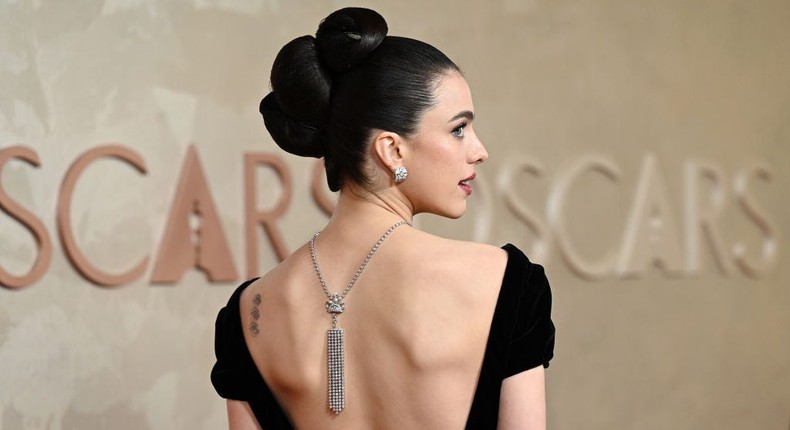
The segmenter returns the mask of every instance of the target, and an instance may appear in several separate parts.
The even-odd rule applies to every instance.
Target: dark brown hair
[[[373,10],[361,8],[345,8],[332,13],[322,21],[315,36],[302,36],[286,44],[277,55],[271,73],[271,92],[261,101],[260,108],[267,129],[275,141],[283,150],[301,156],[325,158],[328,185],[332,191],[338,191],[346,179],[364,185],[370,183],[362,168],[369,138],[374,129],[394,132],[406,137],[414,133],[422,114],[434,104],[434,91],[439,78],[450,70],[460,70],[447,56],[429,44],[409,38],[387,36],[387,25],[383,17]]]

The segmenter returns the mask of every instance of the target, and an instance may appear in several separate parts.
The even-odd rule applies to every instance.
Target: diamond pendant
[[[345,310],[345,305],[342,298],[338,293],[333,293],[326,303],[326,311],[334,316],[343,313]]]
[[[335,414],[339,414],[345,406],[345,391],[344,368],[344,333],[342,329],[338,328],[327,329],[328,371],[328,399],[329,407]]]
[[[396,229],[405,224],[411,225],[404,219],[392,225],[378,240],[373,246],[353,277],[349,282],[341,295],[337,293],[331,294],[325,280],[318,263],[315,251],[315,241],[320,232],[315,233],[309,242],[310,257],[322,288],[328,299],[326,303],[326,310],[332,318],[332,328],[327,331],[327,355],[328,377],[328,402],[330,410],[338,415],[345,407],[344,340],[344,330],[337,327],[337,317],[345,311],[343,299],[351,289],[373,256],[387,237]]]

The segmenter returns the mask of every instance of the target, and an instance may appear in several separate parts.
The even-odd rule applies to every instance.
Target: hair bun
[[[259,110],[263,117],[265,126],[275,142],[280,148],[295,155],[320,158],[326,155],[326,143],[323,133],[315,126],[302,122],[297,121],[285,114],[278,103],[274,91],[263,98],[260,104]]]
[[[384,18],[375,11],[363,8],[349,7],[334,12],[325,18],[321,23],[316,34],[316,43],[321,60],[334,72],[344,72],[363,61],[384,39],[388,30],[387,24]]]
[[[319,126],[325,122],[328,108],[331,89],[331,76],[320,63],[315,44],[316,39],[309,35],[297,38],[283,46],[276,56],[271,72],[271,85],[279,107],[290,117],[309,124]]]
[[[275,142],[284,150],[299,156],[322,157],[327,149],[321,131],[327,116],[332,83],[330,74],[319,61],[315,40],[312,36],[302,36],[288,43],[278,52],[271,70],[271,92],[261,101],[259,110],[263,117],[265,125]]]

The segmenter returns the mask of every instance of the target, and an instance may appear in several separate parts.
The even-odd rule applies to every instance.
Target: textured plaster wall
[[[448,236],[519,245],[547,267],[554,288],[558,344],[547,382],[549,429],[787,429],[790,418],[790,202],[790,3],[783,1],[569,1],[505,0],[466,2],[361,2],[386,16],[392,33],[430,41],[460,63],[472,88],[478,116],[475,126],[492,156],[482,169],[468,217],[452,222],[422,216],[419,226]],[[279,222],[290,250],[302,244],[326,219],[309,194],[311,162],[280,153],[263,128],[256,107],[267,88],[268,70],[279,47],[296,36],[314,32],[319,20],[344,1],[143,0],[19,1],[0,1],[0,150],[22,144],[39,154],[39,168],[11,159],[0,174],[0,184],[9,196],[41,219],[55,248],[43,278],[22,289],[0,288],[0,429],[216,429],[225,425],[224,406],[209,384],[214,316],[245,274],[243,153],[268,152],[283,157],[293,177],[291,205]],[[210,283],[201,271],[189,271],[174,285],[152,285],[149,281],[183,160],[190,143],[199,154],[239,278],[238,282]],[[80,154],[109,142],[137,151],[148,167],[144,175],[115,159],[100,159],[87,168],[76,186],[70,212],[76,242],[90,262],[108,272],[123,272],[148,255],[145,275],[130,283],[108,289],[88,283],[70,264],[57,233],[56,206],[64,173]],[[26,274],[38,254],[35,240],[20,223],[0,212],[0,267],[15,275]],[[281,184],[268,169],[259,170],[259,207],[270,207],[283,195]],[[720,246],[714,247],[698,224],[688,222],[689,207],[711,215]],[[736,200],[738,175],[748,177],[747,194],[762,223]],[[733,249],[741,243],[748,263],[766,268],[752,275],[738,267]],[[260,270],[273,266],[276,255],[261,232]],[[713,170],[695,186],[689,178],[689,162]],[[661,211],[634,218],[641,197],[656,203]],[[641,256],[659,254],[669,248],[665,264],[635,264]],[[746,174],[755,164],[770,172],[768,180]],[[598,170],[575,170],[590,160],[598,160]],[[767,237],[776,252],[761,255]],[[631,225],[637,237],[628,246]]]

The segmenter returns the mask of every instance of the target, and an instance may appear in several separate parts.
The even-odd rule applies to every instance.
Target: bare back
[[[471,407],[493,314],[507,261],[507,252],[493,246],[443,239],[406,227],[397,231],[383,244],[345,300],[347,309],[339,318],[339,324],[346,332],[346,408],[337,417],[327,408],[326,330],[331,327],[331,319],[325,310],[326,299],[311,263],[308,248],[304,246],[269,273],[246,289],[241,298],[241,313],[246,343],[259,370],[282,406],[300,429],[463,428]],[[331,291],[337,292],[343,289],[376,238],[347,237],[323,233],[316,245],[318,259]],[[257,334],[249,327],[254,321],[260,327]],[[256,305],[255,296],[260,295],[260,304]],[[255,309],[260,318],[253,319]]]

